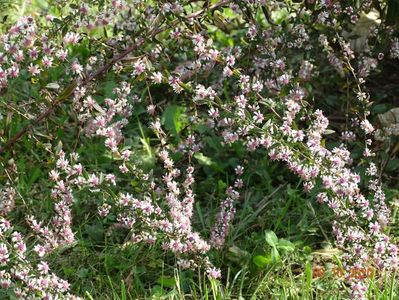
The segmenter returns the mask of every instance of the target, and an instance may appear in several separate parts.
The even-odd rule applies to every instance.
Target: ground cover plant
[[[87,1],[59,0],[0,1],[0,295],[0,299],[397,299],[398,235],[399,108],[398,103],[399,81],[399,5],[398,1],[288,1],[238,0],[202,1],[97,0]]]

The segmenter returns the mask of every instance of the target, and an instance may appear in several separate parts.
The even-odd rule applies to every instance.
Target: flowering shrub
[[[176,257],[176,265],[183,269],[202,269],[211,279],[225,277],[209,253],[223,250],[244,192],[250,189],[245,179],[250,173],[245,164],[258,154],[284,165],[301,180],[303,187],[319,204],[328,207],[332,222],[331,226],[336,246],[344,251],[342,262],[346,269],[371,265],[381,271],[376,276],[391,276],[399,263],[395,236],[389,234],[391,207],[385,196],[378,167],[378,149],[374,140],[395,138],[395,133],[386,134],[369,118],[373,100],[368,91],[368,77],[379,68],[380,61],[399,58],[399,44],[394,25],[393,8],[380,1],[303,1],[98,1],[76,4],[72,1],[49,1],[48,10],[25,16],[12,23],[3,25],[0,48],[0,85],[3,135],[1,140],[2,184],[0,203],[0,286],[20,299],[74,299],[68,283],[52,272],[46,259],[55,251],[78,244],[74,207],[91,207],[107,229],[107,236],[123,234],[122,246],[141,244],[162,249]],[[228,183],[217,197],[218,212],[209,218],[214,223],[205,234],[197,228],[194,208],[205,200],[197,196],[197,185],[207,168],[227,175]],[[48,180],[39,188],[32,182],[24,182],[25,191],[18,191],[17,185],[25,180],[15,161],[31,151],[37,147],[44,162],[31,176],[45,175]],[[337,89],[343,102],[338,105],[344,117],[339,127],[332,131],[325,103],[332,89]],[[351,298],[365,299],[368,278],[355,278],[347,275]],[[213,159],[222,153],[240,153],[223,170]],[[51,210],[32,195],[38,190],[40,197],[51,201]],[[374,19],[369,16],[377,13],[382,16]]]

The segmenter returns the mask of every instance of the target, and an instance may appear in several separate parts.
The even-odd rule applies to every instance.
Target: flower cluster
[[[19,299],[37,299],[38,296],[41,299],[81,299],[69,293],[70,286],[68,282],[60,278],[55,274],[51,272],[49,266],[44,260],[34,264],[35,256],[30,248],[28,250],[26,238],[19,232],[13,229],[12,224],[6,219],[0,216],[0,265],[1,269],[0,274],[0,286],[2,290],[12,290],[14,295]]]
[[[31,212],[26,218],[28,236],[35,236],[35,242],[29,241],[11,225],[18,192],[11,184],[3,184],[0,194],[0,288],[13,290],[19,299],[78,299],[69,293],[69,284],[51,272],[46,257],[57,248],[75,243],[73,206],[84,206],[88,197],[96,198],[97,212],[111,235],[120,230],[128,233],[125,245],[143,243],[162,249],[177,257],[177,264],[183,268],[203,267],[210,278],[219,278],[223,273],[211,263],[209,251],[218,251],[226,245],[244,185],[244,177],[250,172],[240,164],[235,164],[224,194],[218,200],[219,213],[210,217],[209,239],[195,227],[195,204],[201,204],[196,188],[204,167],[214,167],[213,161],[206,156],[208,136],[217,136],[224,150],[240,146],[248,157],[265,154],[273,161],[279,161],[303,181],[303,191],[314,193],[316,202],[329,208],[333,221],[331,227],[337,246],[345,250],[342,262],[347,269],[370,264],[389,273],[399,268],[398,249],[387,229],[392,219],[375,161],[373,136],[380,132],[370,117],[371,102],[366,80],[386,57],[399,58],[399,41],[391,27],[375,21],[360,41],[350,36],[366,11],[370,11],[371,1],[326,1],[220,1],[204,4],[200,1],[171,1],[157,5],[150,1],[127,1],[112,0],[106,5],[84,4],[56,7],[68,17],[47,15],[23,17],[0,37],[0,92],[10,93],[15,84],[32,84],[32,98],[43,96],[39,104],[29,98],[16,101],[25,105],[12,109],[29,121],[35,118],[27,107],[39,112],[37,119],[11,141],[2,140],[1,153],[11,147],[23,135],[62,107],[67,113],[64,121],[77,127],[79,136],[74,146],[60,144],[46,148],[53,169],[48,170],[51,187],[42,194],[53,203],[53,216],[48,220],[41,220]],[[328,143],[336,136],[324,107],[323,73],[345,86],[346,119],[336,143]],[[352,298],[364,299],[367,291],[365,278],[350,278]],[[83,148],[99,143],[106,165],[84,163],[91,159]],[[351,145],[360,141],[364,144],[360,158],[352,155]],[[150,163],[146,166],[136,162],[140,151],[145,151]],[[227,22],[219,16],[221,9],[230,9]],[[387,29],[389,39],[378,38],[378,33]],[[363,175],[356,167],[360,162],[367,167]],[[229,31],[229,38],[216,40]],[[271,17],[267,9],[279,12]],[[138,184],[125,184],[133,180]],[[381,49],[387,47],[385,56]]]

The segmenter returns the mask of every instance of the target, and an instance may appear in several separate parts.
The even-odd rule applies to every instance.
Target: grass
[[[300,191],[301,182],[293,176],[286,180],[287,173],[276,164],[268,162],[262,152],[251,158],[245,167],[251,171],[245,182],[250,187],[237,204],[237,213],[225,246],[222,250],[210,252],[211,261],[222,270],[223,278],[219,281],[211,280],[200,270],[180,270],[175,267],[176,257],[162,251],[159,244],[150,247],[142,245],[121,246],[126,238],[126,232],[115,233],[112,237],[107,235],[108,223],[94,215],[97,200],[84,191],[77,193],[73,213],[77,243],[72,247],[60,250],[52,255],[49,260],[51,268],[60,276],[71,283],[72,292],[83,296],[87,299],[121,300],[128,299],[313,299],[345,299],[344,295],[348,288],[344,281],[329,274],[315,279],[313,273],[315,266],[337,265],[336,251],[330,245],[330,213],[314,202],[313,196]],[[196,188],[197,199],[193,226],[206,238],[218,209],[217,202],[229,179],[222,173],[203,165]],[[28,205],[17,210],[16,214],[22,217],[24,207],[32,207],[35,214],[40,213],[45,219],[51,215],[52,208],[51,199],[41,198],[46,192],[46,170],[41,169],[39,176],[34,172],[28,172],[28,166],[37,163],[45,154],[43,149],[32,147],[33,156],[17,160],[18,167],[24,179],[19,189]],[[385,278],[380,273],[367,282],[369,286],[368,299],[395,299],[399,298],[397,277]],[[81,158],[94,168],[107,164],[107,158],[100,155],[103,150],[101,144],[91,143],[90,153],[82,149]],[[133,136],[137,130],[143,138],[148,139],[141,125],[130,128]],[[276,244],[271,244],[267,236],[271,232],[275,233]],[[225,157],[214,157],[216,162],[223,161]],[[138,150],[144,146],[137,141]],[[220,165],[227,170],[231,165]],[[390,197],[395,197],[396,193],[389,193]],[[397,231],[397,223],[391,229]]]
[[[236,299],[346,299],[342,296],[348,287],[343,280],[335,277],[328,272],[322,277],[315,279],[313,273],[315,266],[337,265],[334,249],[320,247],[327,245],[324,234],[328,234],[328,215],[308,208],[311,202],[310,197],[300,192],[298,188],[281,184],[270,190],[262,190],[262,194],[255,190],[247,193],[231,230],[227,244],[223,250],[211,252],[211,257],[215,265],[222,267],[224,276],[221,281],[211,280],[200,270],[186,271],[174,268],[175,257],[161,251],[158,246],[148,247],[137,245],[122,248],[117,240],[108,238],[100,221],[95,218],[90,219],[79,228],[78,244],[60,255],[55,254],[52,263],[57,273],[71,282],[73,291],[90,299]],[[369,281],[369,299],[396,299],[399,295],[397,278],[378,278],[380,274]],[[265,232],[276,232],[278,241],[291,240],[294,250],[286,251],[277,245],[280,259],[270,259],[273,249],[265,239]],[[205,232],[210,223],[208,218],[217,211],[210,212],[204,203],[197,202],[196,228]],[[257,256],[265,257],[266,261],[263,265],[255,262]]]

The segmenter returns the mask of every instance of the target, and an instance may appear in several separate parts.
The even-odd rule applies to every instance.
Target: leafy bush
[[[341,296],[362,299],[388,293],[393,299],[394,275],[399,263],[395,222],[397,208],[395,188],[399,166],[397,140],[398,133],[397,108],[385,99],[396,95],[385,85],[399,57],[398,8],[395,1],[191,1],[96,0],[86,2],[55,0],[16,7],[24,16],[17,18],[9,5],[3,18],[0,52],[1,143],[0,258],[0,292],[4,297],[24,299],[75,299],[93,294],[116,298],[120,289],[122,298],[163,297],[184,297],[185,293],[208,295],[209,288],[216,298],[242,297],[243,285],[229,289],[230,271],[234,273],[233,287],[242,272],[244,281],[247,271],[255,278],[303,262],[304,290],[281,293],[264,289],[262,279],[257,287],[247,286],[244,291],[251,297],[313,297],[310,256],[318,254],[311,249],[334,238],[337,259],[344,273],[345,280],[330,279],[333,294],[323,293],[320,297]],[[373,278],[352,275],[352,269],[374,268]],[[112,292],[102,295],[104,282],[109,282]],[[199,280],[197,286],[187,287],[187,278]],[[151,291],[147,284],[158,284]],[[119,287],[119,275],[125,280]],[[204,273],[210,280],[202,282]]]

